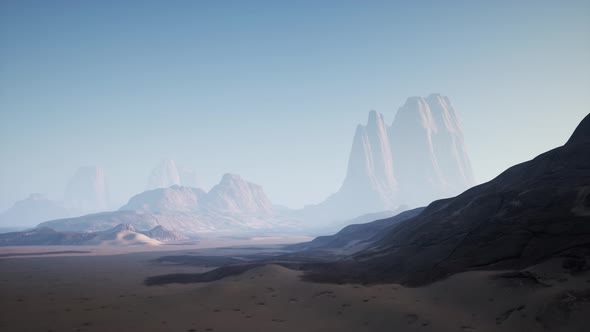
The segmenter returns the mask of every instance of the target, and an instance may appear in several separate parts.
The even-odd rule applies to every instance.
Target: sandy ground
[[[0,258],[0,331],[291,331],[586,331],[586,318],[590,313],[590,273],[584,272],[574,275],[565,272],[558,261],[546,263],[533,270],[544,278],[542,284],[518,279],[491,279],[499,272],[473,272],[463,273],[425,287],[409,288],[393,284],[368,286],[307,283],[299,280],[300,272],[273,265],[256,268],[239,275],[208,283],[183,285],[143,286],[144,277],[170,273],[203,272],[208,268],[180,265],[158,264],[152,260],[170,252],[149,251],[114,255],[98,255]],[[244,253],[242,249],[226,250],[207,249],[196,253],[234,255]]]

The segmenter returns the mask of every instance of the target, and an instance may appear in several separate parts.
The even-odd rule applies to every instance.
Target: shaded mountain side
[[[297,251],[319,251],[330,252],[334,254],[349,254],[363,249],[380,239],[384,235],[387,230],[403,221],[416,216],[424,209],[422,208],[417,208],[411,210],[402,212],[390,218],[373,218],[371,222],[364,223],[360,224],[352,222],[337,233],[333,235],[325,236],[320,236],[309,242],[295,244],[287,246],[283,249]],[[379,215],[380,214],[370,214],[366,216],[362,216],[356,219]]]
[[[159,225],[148,231],[140,231],[140,233],[145,235],[153,239],[163,242],[170,242],[188,240],[189,238],[179,233],[169,230],[162,226]]]
[[[326,265],[310,273],[308,277],[313,280],[380,282],[401,282],[409,284],[419,284],[435,280],[457,272],[476,269],[523,268],[565,252],[590,253],[590,114],[581,123],[565,145],[540,155],[532,160],[512,167],[487,183],[472,188],[453,198],[433,202],[419,215],[402,222],[372,246],[349,257],[343,261]]]
[[[81,217],[60,219],[43,222],[37,226],[38,228],[47,227],[60,231],[69,232],[93,232],[109,230],[120,224],[130,224],[139,229],[151,229],[159,224],[156,214],[140,211],[115,211],[111,212],[104,212],[86,215]]]
[[[86,233],[59,232],[53,229],[47,227],[43,227],[21,232],[15,232],[0,234],[0,246],[16,246],[39,245],[81,245],[94,238],[97,234]]]

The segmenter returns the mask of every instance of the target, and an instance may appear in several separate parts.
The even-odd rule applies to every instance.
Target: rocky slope
[[[139,210],[152,212],[169,211],[192,212],[199,210],[202,201],[206,195],[204,191],[198,188],[183,187],[175,185],[168,188],[160,188],[146,191],[132,197],[127,204],[120,208],[120,210]]]
[[[205,198],[205,207],[209,210],[213,210],[232,215],[255,215],[266,216],[272,214],[272,204],[269,200],[261,187],[255,184],[247,182],[238,175],[230,174],[224,174],[219,184],[212,188],[207,194]]]
[[[532,265],[557,255],[580,256],[583,262],[590,256],[590,114],[581,123],[565,145],[542,154],[530,161],[514,166],[487,183],[474,187],[455,197],[433,202],[421,214],[398,224],[373,246],[329,267],[330,271],[316,274],[317,278],[371,282],[391,281],[418,284],[431,281],[464,270],[520,268]]]

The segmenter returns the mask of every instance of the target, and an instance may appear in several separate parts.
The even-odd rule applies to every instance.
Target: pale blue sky
[[[365,122],[370,108],[384,113],[388,124],[407,97],[438,92],[449,96],[461,117],[477,181],[486,181],[507,167],[565,142],[579,121],[590,111],[590,1],[406,1],[263,1],[0,1],[0,209],[35,191],[60,199],[69,176],[81,165],[97,164],[105,167],[115,204],[144,189],[149,171],[164,157],[198,170],[203,187],[208,189],[226,172],[233,172],[263,186],[273,202],[295,207],[317,202],[338,189],[344,176],[355,124]]]

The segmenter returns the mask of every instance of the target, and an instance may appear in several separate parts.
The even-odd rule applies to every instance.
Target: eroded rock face
[[[436,199],[450,197],[458,194],[474,185],[474,179],[471,164],[465,146],[463,134],[459,119],[448,98],[435,94],[425,97],[410,97],[398,111],[394,121],[389,129],[389,136],[395,168],[395,176],[399,183],[399,202],[413,206],[421,206],[429,203]]]
[[[403,205],[411,207],[423,206],[435,200],[459,194],[474,185],[473,171],[465,146],[463,134],[459,119],[448,98],[437,94],[433,94],[427,97],[410,97],[399,110],[391,126],[387,126],[381,114],[374,111],[369,112],[367,124],[357,126],[351,150],[346,177],[340,189],[320,204],[307,207],[303,214],[308,218],[329,220],[348,219],[363,214],[394,209]]]

